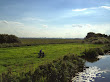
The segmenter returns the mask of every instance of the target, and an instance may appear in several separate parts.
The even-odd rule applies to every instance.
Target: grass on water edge
[[[69,44],[50,44],[42,45],[32,46],[16,47],[4,48],[0,48],[0,74],[7,71],[8,70],[10,70],[14,72],[14,73],[27,72],[30,70],[34,71],[36,67],[37,68],[40,65],[45,64],[49,62],[53,62],[51,61],[56,60],[59,58],[63,57],[64,55],[68,55],[73,53],[79,56],[85,49],[94,48],[101,47],[104,45],[85,44],[76,43],[73,43]],[[41,48],[44,52],[46,56],[43,58],[38,58],[38,54],[37,54],[40,50]]]

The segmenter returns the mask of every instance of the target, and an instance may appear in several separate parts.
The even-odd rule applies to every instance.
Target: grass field
[[[75,43],[72,43],[68,44],[48,44],[42,45],[30,46],[16,47],[4,48],[0,48],[0,74],[7,71],[8,70],[10,70],[14,72],[14,73],[18,73],[23,71],[24,72],[28,72],[26,71],[31,70],[35,71],[33,70],[38,67],[40,65],[45,64],[54,60],[58,60],[56,59],[63,57],[64,55],[68,55],[72,53],[79,55],[81,55],[81,54],[85,49],[92,48],[101,47],[104,45],[88,44]],[[38,54],[37,54],[40,50],[41,49],[42,49],[46,55],[44,58],[38,58]]]
[[[73,43],[81,43],[84,41],[80,39],[43,39],[29,38],[20,38],[21,43],[9,43],[11,44],[7,43],[0,44],[0,48],[13,47],[27,46],[31,46],[45,44],[60,44]]]
[[[24,44],[31,44],[29,45],[34,44],[57,44],[70,43],[80,43],[84,40],[78,39],[31,39],[33,38],[27,39],[25,38],[23,39],[24,38],[20,39],[23,45]]]

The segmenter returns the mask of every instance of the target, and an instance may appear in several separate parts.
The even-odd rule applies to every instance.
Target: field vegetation
[[[20,43],[20,41],[18,37],[14,35],[2,34],[0,34],[0,44],[7,43]]]
[[[24,67],[25,71],[29,69],[25,69],[28,67],[32,65],[32,67],[36,67],[47,62],[51,62],[51,61],[59,58],[64,56],[65,55],[72,53],[79,55],[82,55],[79,53],[82,53],[85,49],[98,47],[102,47],[103,45],[86,44],[82,44],[78,43],[80,44],[72,43],[74,44],[48,44],[44,45],[30,46],[18,47],[4,48],[0,48],[0,73],[4,72],[5,71],[9,69],[7,68],[11,68],[13,70],[17,70],[21,71]],[[45,57],[43,58],[38,58],[38,54],[40,50],[41,48],[44,51],[45,55]]]
[[[91,38],[86,38],[85,40],[79,39],[20,39],[20,43],[4,43],[0,44],[0,81],[5,82],[9,82],[13,81],[22,82],[29,81],[29,82],[33,81],[34,82],[37,80],[40,82],[51,82],[52,80],[53,79],[58,82],[58,78],[59,78],[61,82],[64,81],[70,81],[71,74],[71,72],[74,76],[76,72],[81,71],[80,69],[82,69],[84,65],[84,63],[82,59],[79,57],[85,57],[94,58],[100,54],[103,54],[109,50],[110,50],[110,45],[106,44],[106,46],[105,47],[105,43],[97,44],[91,44],[90,45],[91,41],[88,45],[86,41],[90,39]],[[43,58],[39,58],[38,54],[41,49],[42,49],[45,55]],[[61,78],[60,78],[57,76],[61,76]],[[53,78],[54,77],[55,77],[57,78]],[[101,38],[103,38],[102,36]],[[45,72],[45,76],[44,74]],[[65,69],[62,69],[63,68]],[[72,70],[73,69],[75,70]],[[53,76],[54,75],[56,76]]]
[[[89,32],[85,38],[85,42],[87,43],[98,44],[106,44],[110,43],[110,34],[109,36],[104,34],[98,33]]]
[[[20,42],[21,43],[4,43],[0,44],[0,48],[12,47],[16,47],[27,46],[32,46],[46,44],[60,44],[73,43],[83,43],[83,40],[81,39],[43,39],[39,38],[41,39],[33,38],[19,38]]]

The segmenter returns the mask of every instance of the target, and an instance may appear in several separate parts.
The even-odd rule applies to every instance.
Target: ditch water
[[[85,64],[86,68],[82,71],[84,72],[79,72],[72,80],[72,82],[110,82],[110,55],[104,55],[102,56],[97,57],[99,58],[93,60],[89,60],[87,59]]]

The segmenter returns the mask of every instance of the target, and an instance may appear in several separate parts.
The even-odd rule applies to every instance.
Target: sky
[[[102,33],[105,34],[110,35],[110,0],[0,0],[0,34],[11,34],[15,35],[19,37],[33,37],[40,38],[38,37],[57,38],[84,38],[88,32]]]

